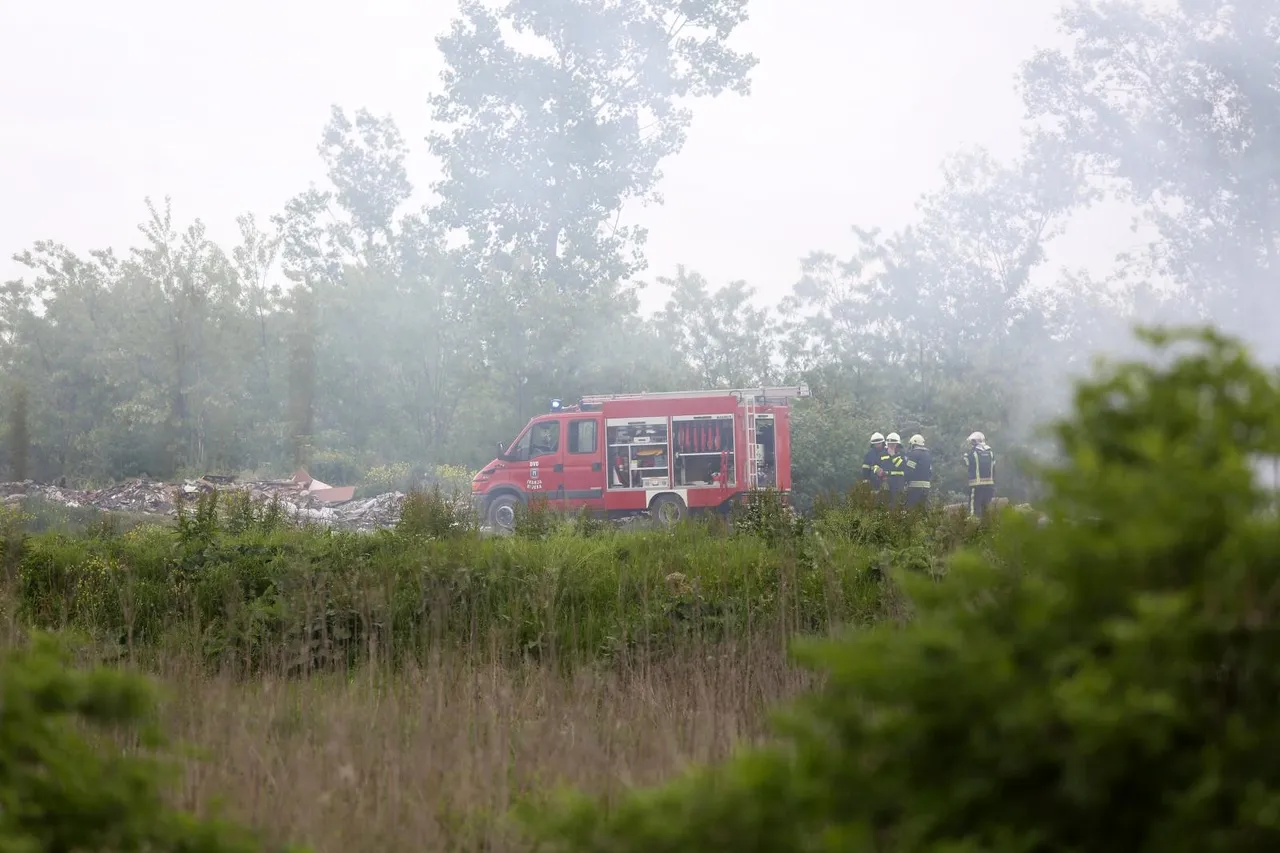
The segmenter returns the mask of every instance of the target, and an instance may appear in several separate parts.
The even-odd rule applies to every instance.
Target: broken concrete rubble
[[[290,478],[239,483],[232,477],[204,477],[179,483],[165,483],[142,479],[135,479],[101,489],[84,491],[29,481],[0,484],[0,502],[10,507],[34,498],[70,507],[90,507],[105,511],[173,517],[177,514],[177,495],[188,501],[195,501],[201,493],[215,491],[247,491],[252,499],[269,502],[278,498],[290,518],[300,522],[351,530],[371,530],[395,526],[406,494],[397,491],[358,500],[354,500],[354,487],[332,487],[314,479],[301,469]],[[467,501],[468,496],[459,496],[458,500]]]

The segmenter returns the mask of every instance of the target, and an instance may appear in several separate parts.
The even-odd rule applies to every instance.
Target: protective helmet
[[[887,443],[896,444],[901,444],[901,440],[899,434],[895,432],[890,432],[886,439]]]
[[[881,443],[885,441],[885,437],[879,432],[876,432],[871,435],[870,443],[873,444]]]
[[[925,444],[925,440],[923,436],[919,434],[914,434],[908,441],[909,446],[916,447],[923,447]]]
[[[980,443],[985,442],[985,437],[983,433],[979,431],[975,431],[969,436],[968,440],[971,442],[975,442]]]

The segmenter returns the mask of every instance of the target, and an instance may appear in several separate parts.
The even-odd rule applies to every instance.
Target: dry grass
[[[758,739],[765,730],[769,709],[800,691],[811,676],[794,669],[776,643],[767,647],[703,649],[656,667],[615,672],[585,669],[567,678],[532,665],[518,669],[472,665],[462,656],[435,660],[428,666],[389,677],[371,670],[351,678],[318,677],[302,681],[268,678],[249,684],[208,678],[177,660],[165,661],[161,670],[171,694],[166,706],[168,732],[202,752],[191,764],[182,798],[186,806],[198,809],[221,798],[234,816],[265,830],[270,839],[306,842],[319,851],[501,851],[525,849],[502,817],[519,797],[564,783],[605,795],[628,785],[654,783],[690,763],[721,759],[737,744]]]
[[[683,530],[674,535],[574,535],[570,530],[534,539],[489,540],[392,534],[372,539],[276,530],[241,535],[209,528],[141,529],[125,536],[0,536],[10,547],[0,566],[0,631],[15,638],[29,627],[66,631],[78,638],[87,659],[127,660],[169,686],[162,723],[168,735],[195,750],[179,797],[183,806],[200,811],[221,800],[233,817],[263,831],[273,842],[303,842],[324,853],[368,851],[525,851],[504,817],[518,800],[565,785],[604,795],[666,779],[689,763],[713,762],[765,734],[769,711],[811,685],[812,677],[787,663],[785,637],[903,618],[906,610],[886,570],[928,571],[969,533],[968,525],[911,524],[851,505],[830,510],[815,534],[763,518],[742,532]],[[347,674],[295,675],[307,666],[341,667],[374,660]],[[545,663],[511,664],[534,654]]]

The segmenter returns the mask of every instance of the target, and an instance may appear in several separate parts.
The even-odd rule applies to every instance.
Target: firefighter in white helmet
[[[909,448],[906,459],[906,481],[906,507],[913,507],[925,504],[930,493],[931,485],[931,453],[927,447],[923,436],[915,433],[908,441]]]
[[[979,431],[974,431],[968,438],[969,446],[964,455],[967,473],[970,498],[969,503],[969,512],[971,516],[984,517],[995,494],[995,453],[986,442],[985,435]]]
[[[864,456],[862,467],[862,477],[872,491],[878,491],[887,487],[887,473],[882,464],[885,457],[885,437],[878,431],[871,435],[869,448]]]
[[[898,506],[903,502],[906,483],[906,462],[899,433],[891,432],[886,438],[886,449],[888,458],[886,468],[888,472],[888,499],[891,505]]]

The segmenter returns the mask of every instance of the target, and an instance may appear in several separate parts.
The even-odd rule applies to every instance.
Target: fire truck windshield
[[[515,462],[527,461],[540,456],[554,454],[559,451],[560,425],[558,420],[535,421],[521,436],[506,449],[502,456],[504,461]]]

